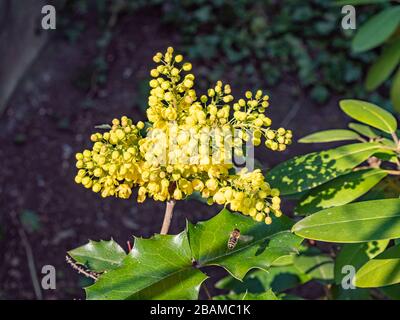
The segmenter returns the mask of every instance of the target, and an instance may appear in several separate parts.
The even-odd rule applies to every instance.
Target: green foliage
[[[208,66],[202,70],[202,74],[215,81],[224,73],[230,72],[232,76],[254,84],[273,85],[283,80],[284,75],[295,74],[302,89],[309,89],[310,97],[318,103],[325,103],[333,92],[347,94],[355,91],[363,93],[359,80],[365,68],[365,64],[375,57],[374,53],[351,55],[351,42],[349,38],[352,32],[338,32],[338,26],[342,17],[340,10],[328,1],[321,0],[301,1],[292,0],[282,1],[252,1],[248,0],[228,1],[187,0],[183,1],[174,0],[163,2],[158,0],[146,1],[127,1],[132,4],[132,8],[159,6],[164,23],[178,31],[186,54],[193,60],[198,61],[207,60]],[[362,21],[378,9],[374,7],[364,7],[357,10],[357,18]],[[295,96],[300,92],[292,92]],[[210,59],[213,63],[209,64]]]
[[[347,265],[351,265],[357,270],[367,262],[385,250],[390,240],[381,240],[379,241],[373,241],[365,243],[347,244],[343,245],[339,253],[336,258],[334,272],[335,283],[339,285],[341,283],[343,276],[342,272],[342,268]]]
[[[388,79],[390,75],[394,72],[400,61],[400,38],[392,43],[388,44],[384,49],[382,53],[376,61],[372,65],[368,71],[365,85],[368,91],[374,90],[381,85],[384,81]]]
[[[360,27],[355,36],[352,43],[352,48],[354,52],[364,52],[375,48],[379,46],[383,45],[382,52],[369,69],[365,83],[366,90],[374,90],[386,81],[398,66],[400,62],[400,35],[397,31],[400,25],[400,5],[394,5],[392,6],[386,6],[385,9],[374,15]],[[398,77],[397,73],[392,82],[390,97],[394,111],[400,112],[400,104],[398,96],[395,92],[399,92],[399,84]],[[371,3],[375,3],[373,0]]]
[[[359,28],[359,30],[353,40],[352,45],[352,49],[356,52],[361,52],[369,50],[374,48],[380,45],[392,35],[396,29],[400,22],[400,6],[394,6],[387,9],[375,15]]]
[[[396,285],[384,286],[386,287],[381,287],[380,290],[384,295],[391,299],[396,300],[400,300],[400,284],[394,284]]]
[[[381,287],[390,285],[400,283],[400,245],[396,245],[388,249],[366,263],[360,268],[356,274],[355,283],[357,287],[362,287],[366,288],[371,287]]]
[[[210,266],[220,266],[229,274],[215,285],[217,289],[228,290],[226,294],[213,296],[215,300],[257,299],[261,300],[300,299],[287,292],[309,282],[324,287],[329,299],[369,299],[376,296],[368,288],[381,288],[383,295],[396,299],[400,275],[400,185],[397,177],[400,173],[400,146],[397,129],[397,121],[390,113],[372,103],[356,100],[345,100],[340,102],[341,109],[352,118],[361,122],[349,124],[349,130],[330,130],[310,135],[301,141],[308,142],[349,141],[350,137],[366,142],[350,144],[293,158],[279,165],[268,173],[268,178],[273,187],[278,187],[284,195],[300,198],[295,209],[296,213],[307,216],[293,224],[292,220],[284,216],[278,218],[274,217],[271,225],[254,222],[250,217],[230,213],[226,208],[209,220],[195,224],[187,223],[186,229],[178,235],[156,235],[149,239],[136,238],[132,251],[128,255],[113,241],[92,242],[69,252],[76,262],[99,274],[97,281],[86,289],[87,299],[197,299],[201,285],[207,277],[203,269]],[[341,285],[349,265],[354,267],[356,277],[350,281],[358,287],[354,290],[345,290]],[[335,246],[330,246],[329,253],[314,246],[301,245],[303,238],[315,246],[314,240],[342,244],[338,251]],[[231,233],[236,227],[241,233],[238,243],[232,250],[226,247]]]
[[[297,254],[302,239],[290,233],[288,229],[292,224],[288,218],[276,219],[271,226],[255,222],[247,217],[230,213],[228,210],[223,210],[216,216],[205,222],[201,222],[195,225],[188,223],[187,229],[177,235],[156,235],[149,239],[136,238],[132,251],[127,256],[115,242],[93,242],[68,252],[76,261],[94,271],[105,271],[93,285],[86,288],[87,299],[196,299],[202,282],[208,277],[198,269],[206,266],[213,265],[222,266],[238,279],[242,279],[248,271],[254,268],[268,270],[273,263],[286,256]],[[226,247],[231,231],[235,228],[239,228],[244,236],[248,237],[247,241],[239,242],[235,248],[231,250]]]
[[[272,290],[269,290],[263,293],[257,294],[255,294],[246,292],[238,294],[234,294],[222,295],[213,297],[213,300],[280,300],[274,293]]]
[[[298,256],[294,258],[294,263],[298,270],[303,273],[316,280],[329,283],[333,281],[334,275],[334,263],[332,258],[326,254],[322,254],[316,250],[309,250],[304,252]]]
[[[207,278],[205,274],[192,267],[192,260],[188,237],[186,231],[174,236],[168,235],[157,235],[150,239],[146,239],[136,238],[134,247],[130,253],[122,262],[121,267],[117,268],[102,275],[95,284],[86,288],[87,299],[194,299],[197,297],[200,284]]]
[[[299,140],[298,142],[303,143],[313,143],[332,142],[336,141],[355,140],[359,140],[362,138],[355,132],[350,130],[340,129],[335,129],[331,130],[327,130],[314,133],[300,139]]]
[[[349,116],[356,120],[381,130],[388,133],[394,133],[397,129],[397,122],[394,116],[393,116],[387,111],[371,103],[359,100],[341,100],[340,105],[341,109]]]
[[[311,276],[299,270],[293,263],[293,258],[291,264],[283,266],[273,266],[266,272],[263,270],[257,270],[246,275],[244,279],[240,281],[230,276],[224,278],[217,282],[216,287],[220,289],[230,290],[230,292],[237,294],[247,292],[257,294],[271,290],[276,293],[280,293],[312,280]]]
[[[393,78],[393,81],[390,94],[391,100],[393,104],[393,106],[396,111],[396,112],[400,112],[400,93],[399,95],[400,89],[400,68],[398,68],[398,70]]]
[[[382,287],[382,292],[390,298],[399,299],[396,284],[400,283],[400,251],[399,247],[400,229],[400,190],[398,176],[400,172],[400,149],[396,118],[387,111],[371,103],[357,100],[344,100],[339,103],[343,111],[352,118],[364,124],[350,123],[348,127],[358,133],[367,143],[352,144],[291,159],[271,170],[275,186],[283,186],[284,193],[291,194],[304,190],[295,210],[299,214],[308,215],[293,226],[292,231],[297,235],[309,239],[334,243],[344,243],[336,257],[333,270],[311,275],[314,280],[328,274],[327,281],[336,283],[331,288],[330,296],[335,299],[367,299],[371,297],[369,290],[359,288],[373,288]],[[332,175],[327,168],[331,169],[338,160],[327,165],[315,165],[308,160],[315,158],[315,154],[330,154],[326,160],[341,151],[363,145],[374,145],[378,148],[362,159],[357,156],[357,148],[347,154],[346,162],[348,170],[345,174]],[[304,140],[308,142],[326,142],[330,140],[345,141],[348,135],[343,135],[338,130],[336,138],[332,129],[307,136]],[[340,286],[346,274],[343,267],[354,266],[356,273],[352,282],[358,288],[355,290],[345,290]],[[302,252],[293,261],[307,261],[306,252]],[[304,272],[304,268],[295,263],[296,267]],[[366,159],[368,164],[359,167]],[[350,203],[358,199],[367,200]],[[326,262],[331,258],[325,256]],[[317,258],[322,254],[316,253]]]
[[[280,164],[267,173],[267,179],[273,187],[278,188],[283,195],[293,194],[314,188],[322,184],[349,172],[358,165],[383,148],[378,143],[357,143],[319,152],[315,152],[301,156],[296,157]]]
[[[230,214],[227,210],[223,210],[220,214],[205,222],[196,223],[196,225],[188,224],[188,231],[193,257],[201,266],[218,265],[223,267],[237,279],[242,279],[250,269],[255,268],[267,270],[280,257],[296,253],[296,248],[300,245],[301,241],[299,237],[295,237],[288,230],[292,224],[289,219],[285,218],[274,219],[271,225],[267,225],[260,223],[255,223],[246,217],[242,217]],[[247,241],[243,240],[239,242],[233,250],[228,250],[226,244],[228,238],[234,227],[241,231],[242,237],[248,237]]]
[[[400,199],[386,199],[382,200],[378,200],[359,202],[326,209],[313,214],[303,219],[294,225],[292,229],[294,233],[305,238],[330,242],[341,242],[345,243],[360,242],[366,242],[374,240],[394,239],[400,237],[400,215],[398,209],[400,205]]]
[[[296,207],[295,211],[296,213],[308,215],[323,209],[343,205],[351,202],[357,199],[374,187],[380,181],[388,175],[386,171],[379,169],[366,169],[352,172],[332,180],[311,190],[303,196]]]
[[[373,129],[368,126],[362,124],[356,123],[349,123],[348,127],[362,135],[368,138],[374,139],[375,138],[379,137],[377,133]]]
[[[77,248],[68,252],[71,257],[80,264],[85,265],[91,270],[97,272],[103,272],[112,270],[120,266],[123,260],[126,256],[125,251],[113,240],[108,241],[102,241],[98,242],[94,241],[90,241],[85,245]]]

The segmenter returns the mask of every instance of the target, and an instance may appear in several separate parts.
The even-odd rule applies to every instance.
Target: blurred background
[[[144,120],[147,103],[149,72],[153,65],[152,56],[171,45],[193,63],[193,71],[197,78],[198,94],[219,79],[231,84],[235,98],[241,97],[246,89],[264,89],[270,96],[271,106],[268,111],[275,128],[282,126],[293,130],[295,140],[316,130],[345,127],[348,121],[338,108],[338,100],[346,98],[359,98],[372,101],[390,109],[387,83],[373,93],[365,91],[363,81],[367,68],[377,55],[374,50],[359,54],[352,53],[350,44],[355,31],[341,29],[341,7],[328,0],[297,1],[293,0],[260,1],[250,0],[185,0],[181,1],[169,0],[64,0],[58,1],[26,0],[22,1],[0,0],[0,278],[0,299],[80,299],[85,296],[81,287],[90,284],[89,280],[75,273],[65,262],[66,251],[86,243],[88,239],[96,240],[113,238],[125,248],[132,235],[148,237],[160,230],[165,204],[148,200],[143,204],[137,204],[134,196],[127,200],[102,198],[74,183],[75,169],[74,154],[90,146],[89,136],[99,124],[108,123],[115,117],[126,115],[137,120]],[[210,207],[196,200],[178,202],[172,225],[171,233],[182,231],[186,218],[194,222],[209,218],[221,209],[216,206]],[[287,151],[278,154],[259,147],[255,156],[264,170],[286,159],[321,147],[295,143]],[[48,264],[55,266],[57,273],[57,290],[42,290],[34,284],[41,280],[41,267]],[[42,30],[42,6],[50,3],[56,7],[56,30]],[[384,4],[357,7],[357,26],[381,9]],[[318,298],[322,289],[309,282],[300,294],[306,298]],[[290,215],[291,205],[286,203],[286,212]]]

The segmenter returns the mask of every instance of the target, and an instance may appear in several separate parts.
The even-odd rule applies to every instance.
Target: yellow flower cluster
[[[244,169],[237,173],[232,173],[233,165],[232,158],[236,156],[244,156],[246,151],[245,145],[251,142],[258,147],[264,137],[266,147],[282,152],[291,141],[292,135],[291,131],[280,128],[276,130],[271,130],[271,119],[263,114],[269,105],[269,97],[259,90],[255,93],[246,92],[244,98],[234,102],[230,86],[219,81],[206,94],[198,98],[194,89],[195,76],[190,71],[193,65],[183,61],[182,55],[174,55],[173,48],[168,48],[165,54],[157,53],[152,59],[159,65],[151,70],[150,93],[148,102],[147,117],[149,122],[145,130],[143,121],[135,124],[125,116],[120,119],[114,119],[110,132],[92,134],[91,139],[94,143],[92,150],[86,150],[76,155],[78,172],[75,181],[105,197],[110,195],[128,199],[134,187],[138,187],[138,201],[142,202],[148,197],[158,201],[181,200],[197,191],[211,204],[229,205],[230,209],[250,216],[257,221],[271,224],[270,212],[277,217],[281,216],[279,191],[270,187],[260,170],[249,171]]]
[[[112,196],[117,196],[121,198],[127,198],[131,195],[133,185],[138,183],[141,179],[137,157],[139,153],[139,149],[138,144],[141,138],[140,134],[140,130],[144,128],[144,122],[138,122],[135,126],[131,120],[124,116],[119,120],[114,118],[111,130],[102,134],[97,132],[90,137],[94,144],[92,150],[85,150],[81,153],[76,153],[76,166],[79,170],[75,178],[75,182],[83,184],[86,188],[90,188],[95,192],[100,192],[103,197]]]
[[[246,215],[249,215],[259,222],[264,220],[266,224],[270,224],[273,221],[269,215],[272,211],[276,217],[281,217],[280,205],[279,190],[274,188],[271,189],[268,183],[264,181],[264,177],[259,168],[249,173],[246,169],[242,169],[239,174],[231,177],[228,180],[227,186],[224,186],[218,189],[217,193],[214,194],[213,199],[216,203],[223,205],[229,204],[231,210],[241,212]]]

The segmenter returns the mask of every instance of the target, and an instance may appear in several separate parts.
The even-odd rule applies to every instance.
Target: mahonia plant
[[[265,147],[275,151],[283,151],[291,143],[292,132],[283,128],[275,130],[271,129],[271,119],[263,114],[269,105],[269,97],[260,90],[254,93],[247,91],[245,97],[234,102],[230,86],[219,81],[203,95],[199,99],[194,88],[195,77],[191,72],[192,64],[183,61],[183,55],[174,55],[173,47],[169,47],[165,53],[158,53],[152,58],[158,66],[151,70],[150,92],[147,112],[148,124],[141,121],[135,123],[126,116],[113,120],[111,128],[108,132],[91,134],[93,148],[76,154],[78,172],[75,178],[76,182],[104,197],[113,196],[125,199],[131,197],[133,187],[138,187],[138,202],[143,202],[148,197],[158,201],[172,201],[184,199],[196,191],[211,204],[229,205],[231,210],[250,216],[256,221],[268,224],[272,222],[270,215],[281,216],[279,189],[271,188],[259,169],[251,171],[246,168],[235,170],[232,157],[243,157],[246,150],[245,145],[251,143],[255,146],[259,146],[264,138]]]

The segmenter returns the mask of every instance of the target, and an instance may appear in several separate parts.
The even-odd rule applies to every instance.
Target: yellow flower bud
[[[99,183],[95,183],[94,185],[93,183],[92,190],[93,191],[97,193],[101,190],[101,185]]]
[[[271,140],[275,138],[275,136],[276,136],[274,132],[270,130],[268,130],[266,134],[266,137]]]
[[[224,194],[221,192],[217,192],[214,196],[213,198],[216,203],[221,205],[225,203],[226,200]]]
[[[271,196],[276,197],[274,196],[278,197],[280,194],[280,193],[279,189],[274,188],[272,189],[271,190]]]
[[[260,213],[257,213],[256,217],[255,215],[255,219],[257,222],[261,222],[264,218],[264,214]]]
[[[259,212],[260,211],[264,208],[264,202],[260,201],[256,203],[256,208]]]
[[[264,220],[265,222],[265,224],[269,225],[273,222],[272,221],[271,217],[268,216],[264,218],[266,219]]]
[[[278,218],[282,216],[282,212],[279,210],[275,210],[274,213],[274,215]]]
[[[206,182],[206,187],[211,190],[213,191],[217,189],[218,185],[218,184],[216,179],[208,179]]]
[[[183,67],[182,67],[184,71],[189,71],[193,68],[192,67],[191,63],[187,63],[189,62],[185,63],[184,63]]]
[[[181,190],[179,190],[178,188],[174,190],[173,195],[174,199],[177,200],[181,200],[183,196]]]
[[[74,181],[78,184],[82,183],[82,177],[78,175],[77,175],[74,180],[76,180]]]
[[[178,55],[176,56],[175,57],[175,62],[179,63],[183,61],[183,56],[182,55]]]

